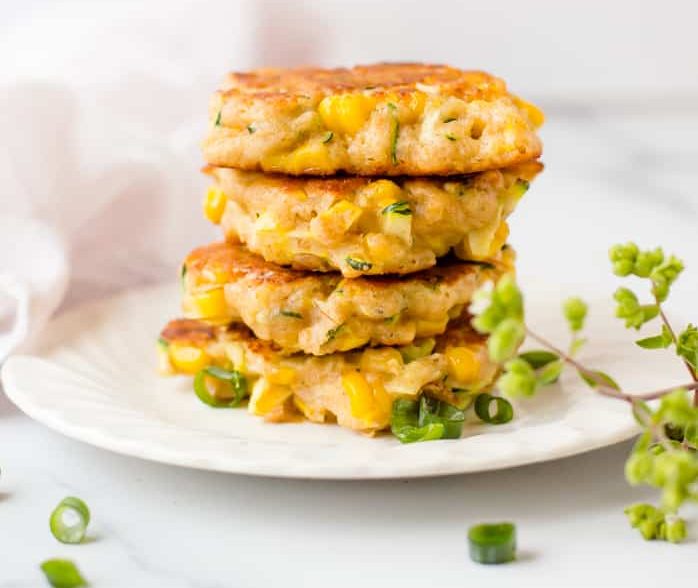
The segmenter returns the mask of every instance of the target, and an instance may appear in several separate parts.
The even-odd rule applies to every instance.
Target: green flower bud
[[[609,257],[612,262],[615,262],[626,259],[633,262],[638,254],[639,250],[636,244],[631,242],[624,244],[617,244],[611,247],[609,251]]]
[[[631,274],[633,270],[634,266],[633,261],[628,259],[622,259],[613,263],[612,268],[614,274],[620,277],[625,277]]]
[[[694,369],[698,368],[698,328],[690,323],[678,336],[677,353],[687,361]]]
[[[488,339],[488,349],[490,357],[496,362],[501,363],[512,357],[525,337],[525,331],[522,321],[512,318],[508,318],[501,322],[494,330]]]
[[[575,297],[566,300],[563,305],[563,313],[569,324],[571,330],[574,332],[580,331],[583,327],[585,319],[587,314],[588,306],[581,298]]]
[[[666,540],[673,543],[678,543],[683,541],[686,537],[686,525],[684,520],[678,517],[667,517],[664,531]]]
[[[659,530],[659,521],[652,519],[646,519],[639,524],[637,528],[640,532],[645,540],[652,540],[657,538]]]
[[[629,506],[624,509],[624,511],[632,527],[636,527],[643,521],[649,518],[656,518],[658,511],[655,506],[645,503],[638,503]]]
[[[653,459],[647,452],[638,452],[630,455],[626,461],[625,466],[625,477],[629,484],[636,485],[643,483],[649,478],[653,470]]]
[[[649,277],[654,268],[663,262],[664,258],[663,250],[660,247],[652,251],[647,251],[639,252],[635,260],[633,273],[640,277]]]
[[[537,387],[537,381],[535,372],[528,362],[520,358],[515,358],[508,361],[504,366],[505,370],[504,374],[498,379],[497,386],[502,394],[510,398],[523,397],[529,397],[535,394]]]
[[[507,274],[498,281],[495,287],[493,295],[493,299],[506,310],[506,316],[512,318],[523,318],[523,299],[522,294],[512,275]]]

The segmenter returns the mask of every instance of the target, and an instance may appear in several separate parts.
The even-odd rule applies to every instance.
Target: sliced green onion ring
[[[233,408],[239,406],[247,394],[247,381],[244,375],[240,372],[236,370],[228,370],[215,366],[210,366],[203,369],[196,374],[194,381],[194,390],[198,398],[207,405],[217,408]],[[224,393],[219,396],[211,393],[207,379],[212,377],[215,381],[216,386],[222,386]]]
[[[417,427],[409,425],[398,428],[393,427],[391,432],[403,443],[409,443],[436,440],[444,438],[444,425],[440,423],[432,423],[421,427]]]
[[[76,497],[66,497],[58,504],[51,514],[49,524],[51,532],[58,541],[69,544],[76,544],[82,542],[85,536],[90,520],[90,512],[85,502]]]
[[[503,424],[512,420],[514,414],[512,404],[502,397],[495,396],[485,393],[478,395],[475,401],[474,409],[477,416],[483,421],[489,424]],[[494,414],[491,413],[491,406],[494,402],[496,410]]]
[[[87,586],[87,583],[76,566],[72,561],[65,559],[51,559],[43,562],[40,566],[48,581],[54,588],[77,588]]]
[[[514,523],[503,522],[491,524],[480,524],[470,528],[468,534],[470,556],[473,561],[485,564],[500,564],[515,560],[516,544],[516,529]]]

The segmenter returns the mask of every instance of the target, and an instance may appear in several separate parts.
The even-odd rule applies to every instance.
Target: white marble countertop
[[[650,490],[629,488],[623,478],[623,461],[631,446],[626,443],[565,460],[496,472],[429,480],[343,483],[265,479],[186,470],[119,456],[62,437],[29,420],[0,395],[0,588],[43,586],[39,562],[58,555],[74,559],[94,587],[130,587],[207,588],[237,586],[464,586],[656,586],[662,573],[679,586],[695,578],[698,509],[686,509],[691,528],[690,541],[680,546],[644,542],[627,524],[621,509],[632,501],[654,498]],[[669,116],[640,105],[601,113],[581,108],[548,108],[550,119],[545,131],[547,171],[521,205],[513,226],[524,278],[552,272],[559,278],[561,298],[575,285],[606,287],[609,280],[604,250],[612,242],[632,237],[645,245],[661,244],[688,259],[688,271],[673,301],[679,312],[689,312],[698,287],[698,239],[693,228],[698,218],[698,166],[698,114],[676,108]],[[512,565],[480,567],[468,559],[466,535],[468,525],[490,519],[512,519],[518,524],[520,559]],[[92,507],[90,542],[75,547],[58,544],[48,531],[48,516],[55,504],[68,493],[80,496]]]

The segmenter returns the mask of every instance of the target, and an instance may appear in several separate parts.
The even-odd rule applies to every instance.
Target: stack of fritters
[[[369,432],[389,427],[393,400],[428,395],[453,404],[491,385],[497,370],[488,360],[484,338],[471,329],[467,309],[475,289],[513,270],[514,251],[505,243],[509,233],[506,219],[540,170],[541,145],[535,131],[542,122],[540,110],[508,93],[503,82],[485,73],[414,64],[387,64],[345,69],[262,70],[230,76],[211,102],[209,134],[203,147],[212,183],[204,203],[205,216],[222,227],[226,240],[190,252],[182,267],[185,318],[170,322],[161,334],[162,369],[170,373],[198,374],[214,402],[224,403],[230,395],[249,394],[249,410],[270,420],[284,420],[300,415],[317,422],[336,420],[340,425]]]

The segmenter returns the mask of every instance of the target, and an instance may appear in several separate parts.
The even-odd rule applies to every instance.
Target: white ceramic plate
[[[179,292],[171,286],[138,291],[78,308],[55,319],[46,330],[34,356],[12,356],[3,367],[2,380],[7,396],[29,416],[68,436],[116,452],[170,464],[237,473],[301,478],[354,479],[414,477],[463,473],[503,468],[568,456],[618,442],[634,435],[635,427],[625,403],[595,395],[571,373],[563,377],[561,383],[516,406],[516,420],[502,426],[467,425],[462,439],[402,445],[389,435],[371,439],[336,426],[305,423],[269,424],[243,410],[214,410],[199,402],[192,392],[190,378],[160,378],[156,372],[155,338],[168,317],[176,316]],[[609,305],[594,301],[597,316],[590,321],[589,334],[594,343],[584,358],[590,365],[608,371],[625,384],[643,389],[666,382],[669,375],[681,379],[680,365],[667,354],[632,349],[627,343],[629,334],[608,315]],[[564,342],[566,337],[558,309],[560,295],[556,288],[547,288],[528,286],[528,322],[547,335]]]

